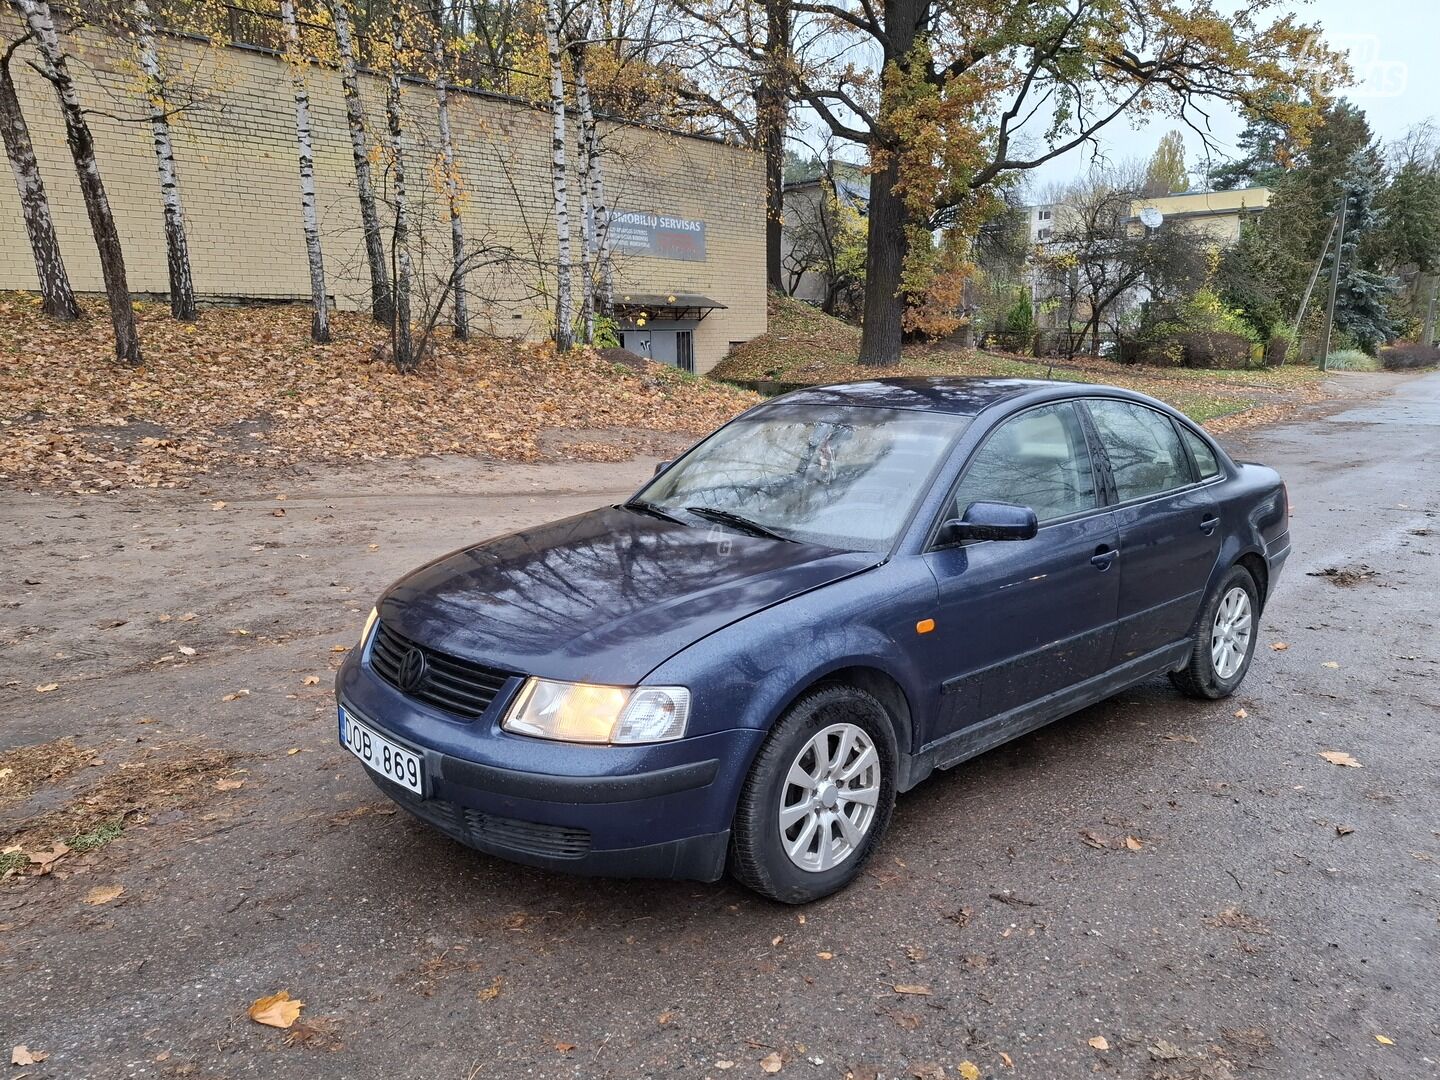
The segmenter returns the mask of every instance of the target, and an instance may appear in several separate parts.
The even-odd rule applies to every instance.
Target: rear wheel
[[[1232,567],[1209,597],[1198,619],[1191,654],[1186,666],[1170,676],[1174,685],[1188,696],[1212,700],[1227,697],[1239,686],[1249,668],[1257,642],[1259,603],[1255,581],[1246,569],[1238,565]]]
[[[732,836],[731,869],[737,879],[757,892],[785,903],[806,903],[841,889],[857,876],[887,827],[895,797],[896,749],[886,709],[873,696],[850,686],[826,686],[807,693],[777,723],[760,750],[739,799]]]

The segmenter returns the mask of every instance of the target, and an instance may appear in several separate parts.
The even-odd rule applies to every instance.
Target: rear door
[[[1117,666],[1186,637],[1190,632],[1221,545],[1220,510],[1208,484],[1201,481],[1172,418],[1137,402],[1096,398],[1085,402],[1108,470],[1122,554],[1117,561],[1119,584],[1119,614],[1111,666]]]
[[[972,501],[996,501],[1030,506],[1038,516],[1039,534],[1026,541],[976,541],[929,551],[924,557],[936,580],[938,593],[937,632],[920,638],[942,680],[941,708],[929,742],[1024,705],[1104,671],[1110,657],[1120,578],[1114,567],[1119,536],[1112,513],[1106,509],[1077,404],[1068,401],[1031,408],[1003,422],[972,456],[942,517],[961,517]]]

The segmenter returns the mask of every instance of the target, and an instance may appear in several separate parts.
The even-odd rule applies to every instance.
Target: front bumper
[[[683,878],[712,882],[723,874],[731,821],[739,789],[763,733],[742,728],[686,738],[670,743],[629,747],[579,746],[517,736],[500,730],[498,722],[513,695],[503,692],[480,719],[466,722],[403,695],[371,672],[358,649],[348,658],[336,681],[339,704],[388,738],[420,756],[424,764],[423,799],[371,772],[379,788],[410,813],[469,847],[516,862],[584,875]]]

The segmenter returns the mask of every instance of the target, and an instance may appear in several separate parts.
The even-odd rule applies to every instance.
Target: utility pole
[[[1297,349],[1301,348],[1301,337],[1304,320],[1317,281],[1323,267],[1324,258],[1329,249],[1339,223],[1340,214],[1343,210],[1343,205],[1333,218],[1331,226],[1303,295],[1294,324],[1294,338]]]
[[[1334,263],[1332,267],[1332,274],[1329,293],[1329,302],[1326,315],[1323,350],[1321,358],[1321,370],[1328,370],[1328,358],[1330,351],[1338,286],[1344,243],[1349,192],[1342,192]]]

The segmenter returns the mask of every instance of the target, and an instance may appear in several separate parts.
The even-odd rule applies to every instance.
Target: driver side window
[[[1003,502],[1031,507],[1040,523],[1095,508],[1099,503],[1091,459],[1081,423],[1073,403],[1065,402],[1033,408],[1003,423],[976,452],[962,478],[950,516],[962,518],[969,504],[979,501]]]

